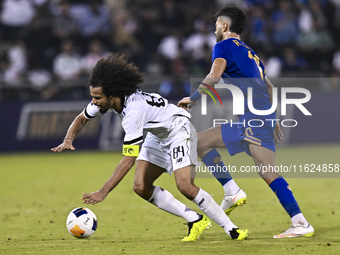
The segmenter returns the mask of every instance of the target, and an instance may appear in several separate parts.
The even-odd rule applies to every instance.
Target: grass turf
[[[185,244],[179,240],[187,234],[187,227],[184,220],[166,213],[144,201],[134,194],[132,187],[134,170],[132,169],[119,186],[101,203],[94,206],[86,205],[97,214],[99,222],[97,232],[89,239],[76,239],[67,232],[65,223],[67,215],[73,208],[82,206],[81,198],[82,192],[90,192],[99,189],[109,177],[121,158],[120,153],[106,152],[65,152],[57,154],[52,153],[6,154],[0,155],[0,220],[1,224],[0,239],[0,254],[71,254],[75,253],[90,254],[265,254],[340,254],[340,234],[339,223],[340,219],[339,178],[340,172],[332,178],[310,178],[309,173],[302,176],[308,178],[291,178],[287,179],[305,216],[315,229],[315,236],[310,238],[273,239],[273,235],[283,232],[291,225],[289,218],[270,189],[260,178],[237,178],[236,182],[247,192],[248,198],[247,203],[244,207],[235,209],[230,216],[233,222],[241,228],[247,228],[251,231],[248,241],[234,241],[229,239],[221,228],[216,224],[202,234],[201,238],[195,242]],[[276,161],[277,165],[304,164],[339,164],[340,146],[331,145],[323,146],[287,147],[278,149]],[[196,184],[207,191],[220,203],[223,197],[222,188],[214,178],[196,178]],[[197,211],[197,206],[183,197],[176,189],[173,176],[165,174],[155,183],[168,190],[178,199]],[[243,165],[253,165],[251,158],[244,154],[233,157],[227,156],[225,150],[223,154],[225,162],[239,167]]]

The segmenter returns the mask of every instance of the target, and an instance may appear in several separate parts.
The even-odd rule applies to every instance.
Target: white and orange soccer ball
[[[96,216],[90,209],[86,208],[79,207],[72,210],[69,214],[66,221],[66,225],[68,230],[70,234],[78,238],[85,238],[89,237],[94,234],[96,230],[98,225],[98,221]]]

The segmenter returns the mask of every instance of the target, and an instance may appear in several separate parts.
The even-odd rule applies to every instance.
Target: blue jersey
[[[244,106],[245,114],[239,117],[239,124],[235,125],[223,124],[221,126],[222,138],[230,154],[234,155],[240,152],[244,151],[251,156],[248,145],[250,143],[267,148],[275,152],[275,146],[273,136],[274,127],[273,122],[268,122],[267,119],[276,119],[276,112],[269,115],[256,115],[249,111],[247,100],[248,87],[252,87],[253,93],[253,105],[256,110],[266,110],[271,108],[271,104],[269,98],[268,89],[265,80],[265,68],[253,50],[240,40],[235,38],[230,38],[217,43],[214,47],[212,53],[212,61],[218,58],[225,59],[227,64],[226,68],[222,76],[225,82],[236,86],[242,90],[245,98]],[[253,121],[250,127],[249,121],[254,120],[260,121],[255,124]]]
[[[252,49],[240,40],[235,38],[231,38],[218,42],[214,47],[212,53],[212,63],[217,58],[221,58],[226,60],[227,65],[222,77],[226,83],[233,84],[241,89],[245,97],[245,110],[248,110],[247,101],[247,88],[252,86],[253,92],[253,104],[256,110],[265,110],[271,108],[267,86],[265,80],[265,69],[258,57]]]

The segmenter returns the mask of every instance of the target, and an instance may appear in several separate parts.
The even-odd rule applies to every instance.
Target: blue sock
[[[295,199],[292,192],[288,187],[289,184],[286,182],[284,178],[280,177],[276,179],[269,185],[269,186],[277,196],[281,204],[289,215],[292,217],[301,212],[296,200]]]
[[[232,178],[229,172],[223,162],[223,161],[220,162],[216,164],[214,164],[214,160],[216,157],[220,157],[220,154],[214,149],[206,154],[202,160],[207,167],[214,167],[213,169],[216,171],[211,171],[214,176],[222,185],[223,186],[224,185],[231,180],[232,180]]]

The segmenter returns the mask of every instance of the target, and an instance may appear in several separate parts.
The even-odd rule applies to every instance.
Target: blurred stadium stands
[[[244,10],[247,16],[247,22],[242,38],[258,55],[266,68],[267,76],[271,78],[333,78],[324,83],[319,79],[306,79],[310,82],[298,85],[318,93],[340,94],[340,2],[336,0],[162,0],[91,0],[2,0],[0,8],[0,105],[5,109],[11,104],[15,105],[17,116],[12,127],[3,125],[3,129],[17,129],[22,108],[29,103],[83,100],[89,100],[88,83],[89,74],[96,61],[111,52],[119,52],[135,63],[145,74],[145,83],[142,88],[147,91],[157,92],[171,100],[176,101],[190,93],[189,78],[204,77],[209,72],[211,64],[211,51],[215,41],[215,24],[214,15],[221,7],[235,5]],[[278,79],[277,86],[287,86]]]
[[[247,13],[247,24],[241,38],[255,50],[265,65],[268,77],[340,77],[340,3],[335,0],[317,0],[313,1],[301,0],[217,0],[213,1],[195,0],[167,0],[163,1],[149,0],[96,1],[74,0],[3,0],[1,4],[0,51],[0,101],[12,100],[31,101],[88,98],[87,81],[89,73],[96,61],[110,52],[119,52],[125,54],[128,59],[134,61],[146,75],[146,84],[159,91],[165,96],[177,98],[188,92],[183,88],[190,77],[204,77],[209,70],[211,62],[211,50],[215,42],[214,31],[214,14],[222,7],[228,5],[237,5]],[[339,90],[340,85],[336,83],[333,87],[319,88],[328,91]]]

